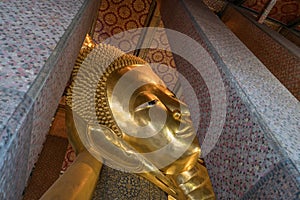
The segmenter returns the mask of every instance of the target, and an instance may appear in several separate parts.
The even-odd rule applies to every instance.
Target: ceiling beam
[[[262,24],[265,20],[272,9],[276,3],[277,0],[270,0],[265,8],[259,16],[258,19],[258,23]]]
[[[234,0],[232,3],[238,6],[239,6],[246,2],[246,0]]]
[[[281,26],[290,30],[294,29],[295,31],[298,25],[300,25],[298,22],[299,19],[300,21],[300,17],[295,19],[296,20],[292,20],[296,22],[293,26],[294,27],[288,27],[287,24],[285,24],[282,22],[272,18],[268,17],[267,16],[267,20],[269,20],[269,21],[277,24]],[[252,13],[256,15],[258,15],[260,14],[256,11],[247,7],[243,6],[240,6],[236,8],[242,9],[239,11],[243,12],[241,11],[244,10]],[[299,30],[298,31],[299,33]]]
[[[289,28],[294,28],[299,25],[300,25],[300,17],[297,18],[288,23],[287,26]]]

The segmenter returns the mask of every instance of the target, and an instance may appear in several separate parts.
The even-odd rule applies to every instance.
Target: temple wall
[[[216,66],[220,72],[226,93],[226,116],[222,132],[211,152],[204,157],[218,199],[297,199],[300,190],[299,173],[299,141],[298,137],[300,116],[299,112],[299,102],[286,89],[249,50],[205,5],[198,1],[182,0],[170,1],[172,0],[162,1],[161,12],[165,27],[179,31],[191,37],[203,46],[205,50],[198,57],[198,62],[211,67]],[[176,67],[180,73],[189,78],[189,82],[196,92],[199,104],[189,97],[189,93],[183,93],[191,111],[196,107],[200,107],[200,114],[198,136],[202,145],[210,125],[210,118],[212,114],[211,94],[201,74],[197,73],[194,67],[182,58],[175,56]],[[176,41],[169,40],[171,47],[176,47]],[[217,105],[225,102],[212,102]],[[218,91],[217,84],[213,90]],[[204,67],[203,72],[210,70]],[[193,53],[193,49],[189,50]]]
[[[99,8],[100,1],[92,0],[84,1],[62,1],[58,2],[46,1],[41,2],[23,1],[0,2],[2,20],[6,23],[0,36],[5,37],[0,41],[1,47],[0,53],[1,59],[1,65],[5,67],[1,69],[0,78],[0,102],[0,114],[1,118],[0,125],[0,172],[1,176],[0,189],[0,199],[21,199],[27,181],[42,148],[45,137],[49,130],[51,122],[60,99],[69,78],[82,43],[86,34],[90,29],[94,18]]]
[[[30,93],[34,95],[33,97],[35,100],[34,104],[33,127],[31,138],[31,148],[29,158],[28,173],[30,173],[34,163],[37,161],[39,152],[42,150],[43,143],[48,132],[55,112],[58,105],[61,97],[68,81],[76,59],[83,40],[90,29],[93,21],[97,13],[99,5],[96,1],[87,1],[83,3],[71,22],[68,28],[57,44],[56,50],[54,55],[49,57],[40,75],[42,77],[36,80],[36,84],[31,89]],[[35,91],[39,89],[39,93]]]
[[[25,187],[27,178],[27,166],[29,158],[30,145],[30,141],[33,121],[33,109],[31,105],[32,101],[28,98],[24,97],[27,99],[22,99],[24,102],[17,108],[22,111],[29,110],[26,116],[14,116],[15,119],[10,120],[7,127],[2,133],[11,135],[10,142],[7,143],[7,146],[2,146],[1,148],[0,175],[1,173],[0,186],[0,199],[21,199],[22,193]],[[11,94],[14,96],[9,95],[9,98],[16,98],[17,94],[15,92],[3,90],[7,93],[4,95]]]
[[[253,17],[245,14],[241,14],[235,7],[228,6],[222,17],[222,20],[231,30],[252,52],[292,94],[300,101],[300,50],[297,46],[286,39],[278,33],[268,28],[264,25],[258,24]]]

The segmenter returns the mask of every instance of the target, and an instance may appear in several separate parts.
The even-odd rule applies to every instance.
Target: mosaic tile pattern
[[[30,98],[22,92],[14,91],[16,90],[10,89],[0,88],[0,120],[1,118],[0,125],[0,159],[3,159],[4,153],[11,144],[11,140],[17,136],[15,136],[20,125],[19,123],[24,120],[29,109],[31,108],[32,102]]]
[[[13,90],[3,89],[1,90],[0,91],[0,97],[1,101],[0,108],[1,111],[0,115],[1,119],[0,124],[0,128],[1,132],[2,132],[9,120],[12,115],[14,110],[16,110],[16,108],[21,102],[24,96],[24,93],[21,93]],[[1,138],[1,144],[3,139],[4,138]]]
[[[299,192],[300,182],[298,182],[293,178],[298,176],[298,180],[300,179],[299,174],[290,160],[284,160],[277,164],[271,172],[267,174],[252,188],[249,191],[243,198],[244,199],[280,199],[284,200],[289,199],[294,199],[292,200],[300,199],[300,190]]]
[[[30,136],[32,128],[32,115],[33,109],[28,113],[28,114],[26,119],[19,121],[20,126],[15,132],[13,137],[12,142],[7,151],[1,153],[1,157],[5,158],[1,158],[0,167],[0,172],[1,176],[0,181],[0,199],[21,199],[23,191],[25,187],[27,178],[28,178],[26,174],[27,170],[27,164],[29,152],[30,142]]]
[[[155,185],[141,177],[134,174],[126,173],[113,169],[103,165],[101,170],[100,177],[96,186],[92,200],[111,199],[127,199],[138,200],[142,199],[157,200],[162,200],[167,199],[167,195]],[[61,171],[63,174],[73,162],[76,157],[76,155],[71,145],[69,145],[65,155]]]
[[[55,112],[57,107],[59,103],[59,100],[63,93],[65,87],[70,75],[71,70],[71,66],[73,66],[75,54],[72,56],[67,53],[63,53],[62,57],[58,61],[55,68],[47,75],[44,76],[48,76],[46,81],[35,101],[34,108],[34,115],[33,128],[31,138],[31,143],[30,158],[28,167],[29,173],[38,158],[38,155],[41,151],[47,134],[50,128],[50,125]],[[66,69],[67,65],[70,68],[68,73]],[[83,38],[84,34],[79,37]],[[64,58],[70,58],[70,60],[66,59]]]
[[[2,23],[0,25],[1,34],[0,37],[0,60],[1,64],[0,85],[1,87],[12,88],[24,92],[26,92],[31,85],[42,68],[50,55],[55,48],[57,43],[71,22],[71,21],[82,5],[83,2],[79,0],[75,1],[63,1],[59,2],[55,1],[41,1],[17,0],[15,1],[1,1],[0,3],[1,13],[0,14]]]
[[[184,1],[164,1],[162,5],[162,17],[167,28],[171,28],[183,32],[192,37],[205,47],[214,61],[218,66],[221,73],[226,90],[227,102],[227,110],[226,119],[221,136],[213,150],[205,158],[208,170],[216,193],[219,199],[236,199],[241,198],[263,178],[267,174],[273,172],[274,166],[283,159],[288,153],[293,162],[297,162],[297,149],[299,140],[295,137],[299,131],[299,114],[293,110],[300,111],[296,101],[276,79],[264,68],[261,71],[254,68],[262,65],[225,27],[220,20],[199,2]],[[208,93],[204,92],[208,90],[197,82],[202,79],[199,74],[194,74],[189,76],[189,81],[193,85],[194,89],[202,92],[197,93],[198,99],[203,99],[210,98],[210,95],[202,97]],[[180,73],[192,74],[193,70],[189,64],[175,56],[176,65]],[[206,121],[205,125],[209,124],[210,109],[202,109],[200,115],[206,115]],[[200,127],[198,132],[200,139],[200,143],[205,135],[205,128]],[[274,98],[273,93],[269,95],[270,88],[272,92],[276,90],[283,96]],[[278,136],[278,132],[282,135],[282,139],[279,145],[273,135]],[[296,180],[296,176],[291,177],[285,177],[282,181],[288,181],[288,178]],[[284,192],[294,194],[297,192],[287,189]],[[257,85],[263,84],[269,90],[265,90]],[[209,108],[210,102],[204,102],[205,108]],[[287,105],[283,106],[286,101],[292,109],[287,109]],[[207,64],[208,59],[202,58],[202,62]],[[284,142],[283,138],[291,138],[295,138]],[[284,129],[278,122],[284,122]],[[169,41],[172,50],[173,41]],[[273,107],[267,106],[271,101]],[[276,120],[276,116],[281,116],[282,118]],[[276,193],[269,193],[276,197]],[[176,16],[171,14],[176,11]],[[278,148],[283,144],[284,148]],[[204,89],[197,89],[200,87]],[[281,109],[276,106],[282,107]]]
[[[107,199],[142,200],[140,199],[157,200],[168,200],[167,195],[153,184],[145,179],[134,174],[126,173],[110,168],[104,165],[102,168],[100,175],[100,178],[96,186],[94,195],[93,200]]]
[[[56,72],[54,76],[53,74],[48,80],[45,88],[43,88],[34,105],[33,128],[31,137],[30,154],[30,158],[28,168],[29,172],[31,170],[34,164],[37,161],[39,153],[41,152],[46,136],[50,128],[50,125],[55,112],[53,108],[57,108],[58,100],[62,94],[62,91],[65,85],[61,84],[62,76],[65,77],[63,73],[60,74]]]
[[[238,11],[231,7],[228,7],[222,18],[224,22],[235,34],[258,58],[285,87],[300,101],[300,48],[289,49],[285,48],[282,44],[278,43],[277,40],[272,38],[279,34],[269,30],[267,33],[256,25],[245,16],[238,13]],[[293,45],[287,41],[283,41],[283,44],[289,47]],[[239,24],[239,26],[235,26],[234,24]]]
[[[249,110],[241,98],[235,93],[233,88],[228,85],[228,95],[229,95],[226,120],[222,134],[217,144],[206,158],[208,169],[216,189],[217,187],[219,197],[225,197],[229,194],[232,194],[237,197],[240,198],[266,173],[278,162],[282,159],[282,157],[275,146],[270,143],[269,138],[264,133],[255,116],[251,115]]]

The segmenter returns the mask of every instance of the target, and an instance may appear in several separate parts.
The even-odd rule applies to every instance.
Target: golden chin
[[[63,187],[68,182],[72,183],[81,182],[75,177],[76,173],[80,173],[80,163],[84,160],[85,165],[90,166],[92,172],[86,174],[89,178],[85,177],[83,182],[75,191],[61,190],[59,195],[67,196],[69,192],[89,196],[92,191],[90,188],[94,188],[95,181],[94,177],[98,176],[101,168],[101,164],[96,164],[98,161],[90,156],[77,133],[72,114],[72,99],[73,89],[78,71],[82,65],[89,65],[89,62],[85,62],[91,51],[99,51],[97,55],[104,55],[102,56],[95,56],[90,60],[100,66],[106,56],[110,56],[112,53],[121,55],[103,70],[103,75],[98,81],[95,98],[96,114],[99,124],[108,128],[118,137],[117,142],[113,141],[111,143],[118,144],[124,142],[140,153],[146,153],[158,150],[167,144],[174,143],[161,157],[151,158],[145,159],[154,166],[158,166],[163,160],[174,159],[174,151],[187,143],[187,141],[191,141],[183,154],[168,165],[162,168],[158,167],[154,170],[144,173],[138,174],[155,184],[175,199],[216,199],[213,190],[208,174],[207,170],[199,156],[200,156],[200,148],[193,131],[188,108],[183,102],[179,101],[173,93],[166,88],[153,71],[149,69],[145,61],[135,56],[124,54],[113,47],[105,45],[96,46],[88,36],[87,36],[76,62],[73,72],[70,86],[67,90],[67,111],[66,115],[67,131],[70,142],[76,151],[80,159],[76,160],[79,164],[74,166],[68,174],[62,176],[48,192],[44,195],[44,199],[51,199],[51,195],[58,195],[57,187]],[[123,109],[122,96],[122,92],[114,94],[114,89],[121,78],[136,68],[141,68],[144,70],[137,70],[134,75],[125,78],[124,91],[127,91],[129,85],[138,85],[145,83],[142,87],[137,87],[129,99],[129,105],[128,109]],[[152,119],[161,119],[159,113],[165,113],[164,117],[165,122],[158,133],[150,137],[134,137],[130,132],[131,128],[137,126],[145,126],[154,127],[159,124],[159,120]],[[86,109],[78,113],[83,119],[88,115]],[[131,152],[122,145],[118,148],[126,154]],[[122,122],[127,127],[129,131],[123,131]],[[83,110],[87,105],[81,105]]]

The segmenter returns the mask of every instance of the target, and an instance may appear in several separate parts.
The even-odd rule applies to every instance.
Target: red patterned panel
[[[115,34],[132,29],[136,28],[140,28],[144,26],[147,15],[149,11],[152,0],[128,0],[124,1],[120,0],[102,0],[102,1],[95,29],[95,32],[93,36],[94,40],[98,43],[110,37]],[[137,41],[140,36],[133,33],[133,39]]]
[[[173,90],[178,80],[178,73],[175,68],[175,64],[166,33],[163,29],[162,29],[155,32],[151,45],[152,49],[150,49],[145,59],[147,62],[151,63],[151,66],[156,73],[165,83],[169,89]],[[156,49],[156,47],[159,42],[166,50],[158,49]],[[163,22],[160,20],[159,26],[160,28],[164,28]]]
[[[287,24],[293,20],[300,16],[300,1],[296,0],[278,0],[268,16],[269,17],[281,22],[284,24]],[[243,5],[243,6],[259,12],[263,11],[264,7],[268,4],[269,0],[247,0]]]
[[[144,27],[146,18],[149,12],[152,0],[128,0],[124,1],[108,0],[103,0],[100,8],[98,17],[93,38],[98,43],[114,35],[131,29]],[[175,69],[175,65],[173,57],[171,52],[158,49],[151,49],[146,56],[145,60],[152,64],[153,69],[162,79],[170,89],[173,89],[177,81],[178,77],[177,73]],[[136,45],[138,41],[140,36],[140,32],[132,30],[130,38],[122,38],[122,34],[118,39],[118,43],[117,47],[121,48],[123,50],[127,49],[123,47],[134,47],[131,45]],[[152,41],[151,46],[152,47],[159,43],[163,45],[166,49],[170,49],[167,37],[165,32],[162,30],[156,32],[154,36]],[[163,23],[160,19],[159,27],[163,28]],[[152,21],[158,18],[153,18]]]
[[[261,12],[263,9],[266,2],[262,0],[246,0],[244,4],[242,5],[245,7],[249,8],[258,12]]]
[[[65,172],[68,168],[74,161],[76,157],[76,156],[75,152],[70,144],[69,144],[66,152],[65,155],[61,170],[60,174],[61,172],[61,174]]]

